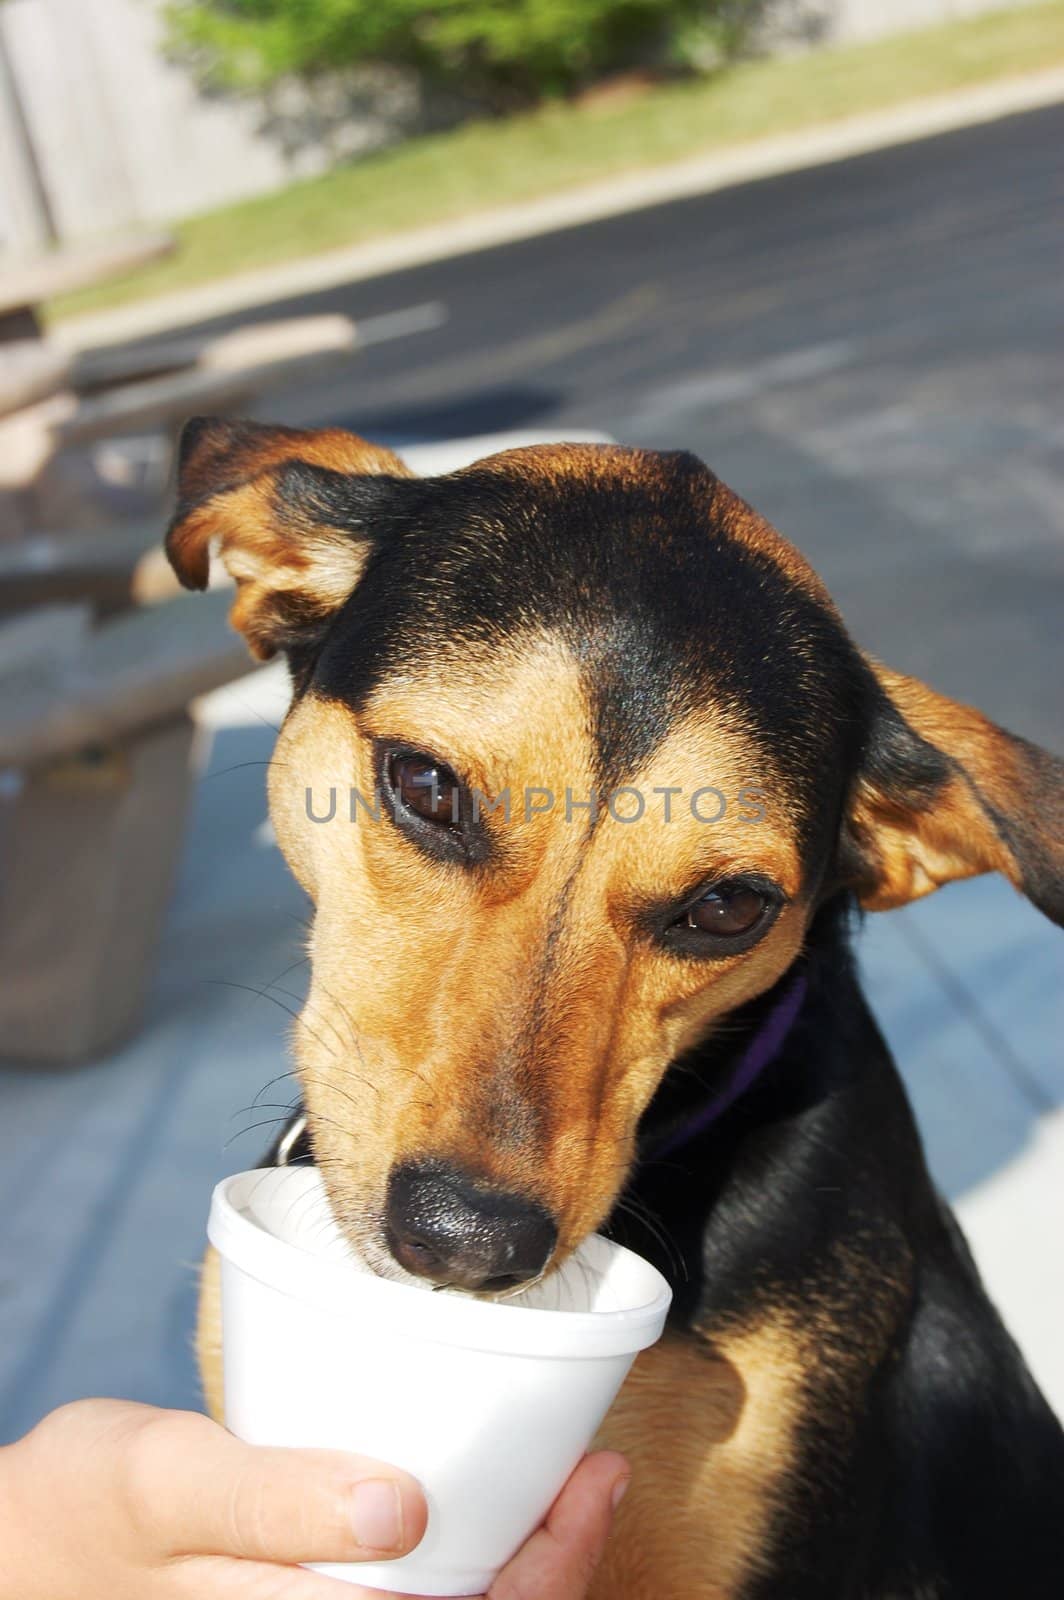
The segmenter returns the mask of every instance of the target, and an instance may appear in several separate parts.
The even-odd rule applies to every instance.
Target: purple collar
[[[804,975],[798,974],[789,983],[751,1040],[734,1069],[729,1083],[679,1127],[648,1151],[648,1158],[657,1161],[676,1152],[707,1129],[750,1088],[761,1074],[778,1056],[797,1018],[807,993],[808,983]]]

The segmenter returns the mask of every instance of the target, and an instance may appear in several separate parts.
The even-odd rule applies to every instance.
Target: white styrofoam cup
[[[660,1337],[672,1296],[658,1271],[631,1252],[598,1236],[589,1237],[557,1272],[508,1301],[488,1301],[380,1278],[359,1261],[332,1216],[320,1175],[313,1167],[252,1170],[224,1180],[214,1191],[207,1234],[221,1256],[225,1407],[227,1427],[248,1443],[338,1449],[363,1454],[403,1467],[422,1483],[429,1505],[428,1531],[413,1553],[392,1561],[316,1565],[314,1570],[364,1586],[429,1596],[480,1595],[538,1524],[591,1441],[637,1354]]]

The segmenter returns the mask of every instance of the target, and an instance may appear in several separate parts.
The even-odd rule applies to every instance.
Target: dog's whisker
[[[268,984],[264,986],[267,990],[271,988],[282,979],[299,967],[308,963],[311,958],[309,954],[305,954],[292,962]]]
[[[248,1126],[236,1131],[222,1146],[223,1152],[228,1150],[238,1139],[252,1132],[265,1128],[277,1126],[287,1120],[282,1117],[273,1117],[252,1123]]]
[[[265,990],[231,980],[213,979],[203,980],[211,985],[233,988],[270,1001],[276,1005],[292,1018],[294,1022],[304,1027],[328,1053],[335,1056],[335,1052],[321,1038],[300,1015],[276,996]]]
[[[353,1020],[345,1005],[316,977],[314,982],[321,989],[332,1004],[336,1006],[347,1025],[352,1042],[361,1055],[361,1046]]]
[[[299,1071],[298,1075],[302,1083],[320,1087],[329,1092],[334,1092],[346,1100],[360,1112],[364,1109],[358,1101],[332,1081]],[[350,1081],[373,1089],[377,1096],[379,1105],[381,1092],[380,1087],[367,1078],[362,1077],[341,1066],[341,1075],[348,1077]]]
[[[361,1064],[368,1070],[357,1027],[346,1005],[316,978],[315,983],[338,1010],[346,1023],[351,1036],[351,1040],[359,1056]],[[417,1067],[394,1065],[388,1071],[405,1073],[419,1078],[431,1092],[433,1086],[428,1078]]]
[[[299,1104],[282,1104],[261,1102],[257,1105],[252,1105],[234,1113],[232,1118],[258,1110],[277,1110],[286,1114],[251,1124],[240,1132],[248,1132],[254,1128],[267,1126],[273,1123],[288,1123]],[[319,1114],[315,1116],[316,1121],[327,1123],[346,1135],[352,1131],[343,1124],[323,1114]],[[233,1138],[241,1136],[237,1134]]]
[[[304,1010],[309,1009],[329,1027],[342,1051],[345,1047],[345,1041],[329,1017],[310,1000],[293,991],[281,987],[276,979],[263,993],[275,992],[302,1003]]]
[[[640,1223],[662,1247],[666,1252],[677,1271],[686,1271],[685,1264],[682,1255],[665,1226],[663,1221],[642,1198],[631,1193],[620,1196],[616,1204],[616,1209]]]
[[[269,759],[260,759],[237,763],[225,768],[208,772],[203,775],[205,779],[211,779],[249,768],[258,767],[272,768],[275,764],[280,771],[288,764],[284,763],[275,763]]]
[[[283,1081],[287,1078],[299,1077],[298,1069],[291,1069],[285,1073],[279,1074],[267,1082],[259,1091],[252,1103],[250,1109],[254,1110],[259,1102],[259,1097],[269,1091],[274,1085]],[[297,1109],[298,1103],[292,1106],[293,1112]]]
[[[287,1113],[290,1118],[298,1109],[298,1102],[285,1103],[260,1101],[257,1097],[252,1103],[246,1106],[239,1108],[230,1114],[229,1120],[233,1121],[238,1117],[254,1113],[261,1110],[273,1110]]]
[[[688,1278],[686,1261],[676,1244],[667,1231],[663,1222],[641,1198],[633,1194],[621,1195],[615,1204],[615,1210],[630,1216],[644,1227],[661,1246],[675,1271],[685,1282]]]

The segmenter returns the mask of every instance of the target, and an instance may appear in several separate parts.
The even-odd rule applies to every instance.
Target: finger
[[[603,1553],[615,1508],[631,1473],[625,1458],[612,1452],[602,1452],[584,1458],[553,1505],[546,1522],[499,1575],[491,1589],[490,1600],[583,1600],[593,1573]]]
[[[357,1585],[311,1572],[299,1567],[274,1565],[225,1557],[189,1557],[171,1566],[175,1595],[184,1600],[202,1600],[208,1595],[223,1600],[416,1600],[412,1597]]]
[[[195,1412],[150,1413],[127,1451],[125,1482],[141,1521],[171,1556],[215,1554],[262,1562],[351,1561],[392,1558],[413,1548],[423,1536],[428,1512],[417,1481],[398,1469],[366,1458],[333,1451],[248,1446]]]

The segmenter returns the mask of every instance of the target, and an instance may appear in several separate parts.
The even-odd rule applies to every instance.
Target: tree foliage
[[[692,44],[724,54],[733,47],[764,0],[435,0],[431,5],[419,0],[169,0],[170,40],[183,54],[193,56],[205,78],[231,88],[261,88],[289,76],[308,78],[375,61],[410,68],[427,80],[458,85],[465,93],[502,106],[568,93],[609,73],[680,59]]]

